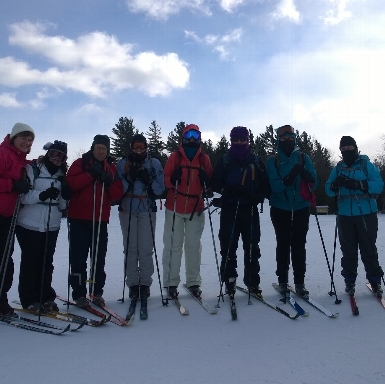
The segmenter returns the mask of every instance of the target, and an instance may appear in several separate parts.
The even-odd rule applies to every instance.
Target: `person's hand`
[[[332,183],[332,187],[338,189],[345,185],[344,184],[344,183],[346,179],[346,176],[342,175],[339,175]]]
[[[44,202],[45,201],[48,199],[55,200],[59,196],[60,192],[59,188],[51,187],[47,189],[39,194],[39,199]]]
[[[302,180],[303,180],[307,183],[314,183],[314,178],[310,172],[309,170],[303,169],[304,170],[300,173]]]
[[[148,186],[151,182],[151,177],[147,169],[146,168],[142,168],[138,173],[137,177],[144,185]]]
[[[204,198],[213,198],[214,195],[212,189],[210,188],[208,189],[203,191],[202,196]]]
[[[345,178],[343,186],[346,188],[350,190],[367,190],[368,186],[368,184],[366,180],[361,181],[349,178]]]
[[[170,181],[173,186],[175,186],[177,181],[178,181],[178,185],[181,181],[182,171],[182,169],[179,165],[173,172],[170,178]]]
[[[104,183],[105,187],[107,189],[112,185],[113,181],[109,173],[108,172],[103,170],[99,177],[100,182]]]
[[[31,187],[30,182],[27,180],[20,179],[18,180],[12,180],[12,191],[13,191],[20,193],[24,193],[22,194],[28,193]]]
[[[288,175],[284,177],[283,182],[285,186],[289,186],[293,184],[297,176],[301,174],[304,170],[304,166],[302,164],[296,163],[293,167]]]
[[[103,171],[103,170],[102,166],[100,162],[95,162],[87,171],[89,172],[94,179],[96,179],[100,176]]]

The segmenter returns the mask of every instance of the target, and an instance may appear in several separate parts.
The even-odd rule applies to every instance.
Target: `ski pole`
[[[96,180],[94,181],[93,190],[93,205],[92,226],[92,235],[91,242],[92,240],[91,247],[91,258],[89,278],[87,281],[89,284],[89,290],[90,292],[92,288],[91,285],[92,280],[91,276],[93,275],[92,266],[92,261],[94,260],[95,252],[95,224],[96,218],[95,220],[96,210]]]
[[[127,273],[127,267],[128,259],[127,261],[128,253],[129,239],[130,235],[132,210],[133,198],[133,194],[130,195],[132,195],[131,197],[129,211],[129,220],[127,232],[126,245],[124,263],[124,276],[123,283],[122,298],[117,301],[124,303],[125,290]]]
[[[52,197],[50,197],[48,205],[47,229],[46,232],[45,245],[43,258],[42,273],[41,277],[40,298],[38,316],[38,321],[40,321],[42,309],[43,294],[45,278],[46,260],[48,251],[49,235],[50,220],[52,205]],[[51,183],[51,188],[55,187],[54,186],[54,182]]]
[[[336,194],[335,196],[336,216],[335,230],[334,237],[333,251],[332,262],[332,270],[331,275],[334,276],[335,265],[336,253],[336,246],[338,231],[337,232],[338,226],[338,198],[339,198]],[[331,283],[329,294],[331,296],[335,295],[334,294],[333,289],[333,285]]]
[[[250,286],[251,284],[251,270],[252,262],[253,242],[253,230],[254,210],[254,205],[252,202],[251,206],[250,225],[250,240],[249,247],[250,245],[249,256],[249,269],[248,300],[248,305],[252,305],[251,296]],[[251,188],[251,195],[253,195],[254,191],[255,170],[254,164],[250,164],[251,170],[251,179],[252,183]]]

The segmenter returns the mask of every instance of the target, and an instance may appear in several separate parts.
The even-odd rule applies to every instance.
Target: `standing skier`
[[[55,250],[62,217],[62,212],[66,207],[66,203],[71,196],[71,191],[65,180],[65,176],[67,169],[67,143],[56,141],[52,143],[47,143],[44,147],[47,151],[45,155],[26,166],[27,176],[32,186],[29,192],[23,196],[21,202],[24,206],[18,217],[16,230],[16,234],[21,250],[21,256],[19,280],[19,295],[22,306],[32,311],[38,311],[42,305],[46,309],[59,311],[55,302],[56,294],[51,285],[53,270],[53,257]]]
[[[117,165],[118,175],[122,180],[124,193],[119,206],[119,217],[123,238],[126,272],[126,283],[129,288],[129,298],[134,299],[147,299],[150,295],[150,290],[154,268],[152,256],[153,252],[153,237],[155,230],[157,208],[155,198],[164,192],[164,178],[163,169],[158,159],[150,157],[147,152],[147,140],[142,134],[135,134],[131,142],[131,151],[127,157],[120,160]]]
[[[67,178],[72,191],[72,195],[69,205],[68,214],[70,230],[70,259],[71,271],[70,282],[72,289],[72,296],[78,306],[82,307],[87,305],[86,295],[87,265],[88,254],[91,250],[90,261],[91,267],[89,292],[93,295],[93,301],[98,304],[104,303],[102,296],[106,278],[104,267],[108,240],[108,225],[112,202],[120,199],[122,195],[122,182],[115,179],[117,171],[112,158],[109,154],[110,148],[110,141],[107,135],[96,135],[94,139],[90,150],[72,164],[68,171]]]
[[[345,291],[354,295],[358,263],[358,247],[366,272],[366,277],[371,285],[373,291],[377,296],[382,297],[381,277],[385,274],[379,264],[376,244],[378,225],[376,195],[381,193],[384,183],[377,168],[366,155],[360,155],[355,140],[349,136],[343,136],[340,141],[340,148],[342,159],[333,169],[325,186],[326,193],[330,196],[336,196],[338,204],[337,221],[342,256],[341,263],[342,269],[341,274],[345,280]]]
[[[183,129],[180,148],[171,154],[165,166],[164,173],[165,185],[168,191],[165,207],[165,220],[163,238],[164,247],[163,252],[163,279],[164,287],[168,288],[168,292],[171,297],[178,296],[177,287],[180,282],[180,271],[183,245],[184,243],[186,282],[186,286],[192,294],[199,297],[201,293],[200,287],[201,283],[200,269],[201,257],[201,236],[204,228],[205,218],[204,214],[196,215],[204,206],[203,196],[213,195],[209,186],[212,173],[212,167],[208,156],[201,150],[201,135],[198,125],[190,124]]]
[[[276,130],[277,136],[277,154],[269,158],[267,162],[267,169],[271,190],[270,201],[270,217],[275,230],[276,240],[276,258],[277,266],[276,275],[278,276],[279,292],[284,295],[287,291],[288,277],[291,256],[296,294],[307,297],[309,293],[304,284],[306,269],[306,239],[309,226],[309,209],[310,203],[302,197],[300,192],[301,184],[305,183],[305,187],[314,191],[318,185],[315,169],[313,164],[308,155],[299,152],[296,142],[297,138],[293,128],[289,125],[284,125]]]
[[[30,152],[35,136],[33,129],[28,124],[16,123],[13,127],[11,133],[6,136],[0,146],[0,314],[6,315],[13,313],[13,308],[9,305],[7,294],[11,287],[13,281],[14,265],[12,255],[14,248],[14,229],[13,222],[17,217],[21,194],[27,193],[31,187],[29,181],[21,178],[22,169],[27,165],[26,157]]]
[[[268,195],[269,188],[265,165],[259,157],[250,152],[249,137],[249,132],[247,128],[242,126],[232,128],[230,135],[231,145],[227,154],[221,157],[215,165],[212,180],[212,187],[214,191],[222,195],[219,236],[222,259],[221,264],[221,278],[226,287],[226,293],[235,294],[236,279],[238,275],[236,270],[237,264],[237,257],[236,252],[240,235],[242,237],[244,256],[244,268],[243,279],[244,283],[249,289],[251,293],[261,293],[259,273],[260,269],[259,260],[261,256],[259,245],[261,232],[258,209],[257,205],[262,202]]]

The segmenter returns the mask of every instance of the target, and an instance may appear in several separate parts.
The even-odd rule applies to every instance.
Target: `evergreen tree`
[[[219,142],[216,144],[212,161],[212,165],[214,166],[221,157],[222,156],[228,153],[229,143],[225,136],[226,135],[222,135]]]
[[[208,141],[203,141],[201,144],[202,150],[207,154],[210,159],[211,163],[213,161],[215,152],[214,146],[212,141],[211,140],[211,139],[206,140]]]
[[[265,132],[260,134],[255,141],[255,148],[254,150],[257,155],[260,156],[265,163],[270,156],[276,154],[276,134],[274,129],[272,125],[267,126]]]
[[[146,133],[148,140],[148,153],[153,157],[158,159],[161,163],[163,168],[167,160],[167,155],[163,153],[165,148],[165,144],[162,140],[161,135],[161,128],[157,124],[155,120],[153,120],[150,125],[149,129]]]
[[[183,130],[184,130],[185,126],[185,121],[184,123],[183,121],[178,123],[174,129],[174,130],[169,133],[166,145],[166,150],[170,153],[171,153],[179,149]]]
[[[115,134],[117,138],[111,137],[112,144],[111,147],[111,155],[117,158],[126,157],[129,151],[131,142],[133,136],[138,133],[138,131],[133,124],[133,118],[121,117],[118,122],[112,130],[113,134]]]

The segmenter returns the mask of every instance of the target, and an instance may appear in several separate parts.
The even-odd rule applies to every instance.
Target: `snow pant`
[[[250,205],[239,205],[238,212],[236,212],[236,205],[232,204],[222,206],[220,217],[220,226],[219,233],[221,260],[221,269],[220,267],[222,281],[226,282],[231,278],[237,277],[237,257],[236,253],[238,246],[239,237],[241,236],[243,245],[244,257],[244,269],[243,280],[245,285],[256,288],[260,282],[259,270],[260,271],[259,259],[261,256],[259,245],[261,233],[259,215],[257,206],[254,206],[252,210]]]
[[[342,270],[341,275],[346,279],[352,281],[356,281],[358,262],[358,249],[359,247],[361,257],[366,273],[366,278],[370,281],[380,282],[383,275],[383,271],[379,264],[376,243],[378,228],[378,222],[377,213],[372,213],[367,215],[351,216],[343,216],[339,215],[337,220],[340,243],[342,254],[341,262]]]
[[[186,286],[201,285],[200,269],[202,248],[201,245],[201,237],[203,232],[205,221],[205,214],[200,215],[194,214],[193,218],[190,222],[191,213],[185,214],[175,213],[175,219],[173,219],[174,214],[172,210],[165,209],[165,220],[163,238],[164,247],[162,259],[163,269],[163,281],[164,287],[174,286],[178,286],[180,282],[180,269],[184,243],[185,268],[186,276]]]
[[[276,240],[277,244],[276,249],[276,258],[277,268],[276,273],[279,283],[288,283],[288,274],[290,263],[290,254],[292,264],[294,279],[294,284],[304,284],[306,269],[306,238],[309,227],[309,218],[310,214],[308,208],[291,211],[283,210],[271,206],[270,213],[271,220],[275,230]]]
[[[12,217],[8,217],[0,216],[0,265],[2,268],[0,271],[0,288],[1,284],[4,278],[3,288],[0,297],[0,308],[8,303],[8,299],[7,294],[11,288],[13,281],[14,268],[14,264],[12,256],[14,249],[14,236],[10,239],[10,243],[11,244],[7,244],[8,235],[10,230],[11,225]],[[7,260],[3,259],[4,255],[5,250],[7,246],[11,247],[8,249],[10,250],[8,259],[7,268],[5,266]]]
[[[151,286],[152,282],[152,276],[154,272],[153,253],[153,234],[155,235],[156,212],[129,213],[119,212],[119,217],[123,238],[124,254],[126,258],[126,283],[128,287],[135,285],[142,285]],[[128,229],[130,233],[128,238]],[[151,223],[150,221],[151,214]],[[152,222],[152,231],[151,229]]]
[[[87,293],[86,283],[87,277],[87,262],[89,252],[90,254],[90,281],[94,276],[94,259],[96,258],[95,280],[89,284],[89,293],[96,295],[102,295],[106,279],[106,275],[104,270],[108,239],[107,222],[100,222],[100,232],[98,237],[98,232],[99,222],[95,221],[94,236],[93,235],[93,226],[92,221],[69,219],[70,235],[70,263],[71,269],[70,280],[70,284],[72,288],[72,296],[74,300],[80,297],[86,297]],[[92,246],[92,239],[94,239],[94,243]]]
[[[25,308],[34,303],[42,303],[55,300],[56,296],[56,292],[52,287],[52,277],[54,269],[53,262],[53,258],[55,251],[59,230],[44,232],[40,232],[27,229],[17,225],[16,228],[16,234],[21,250],[21,255],[19,279],[19,284],[18,288],[21,305]]]

